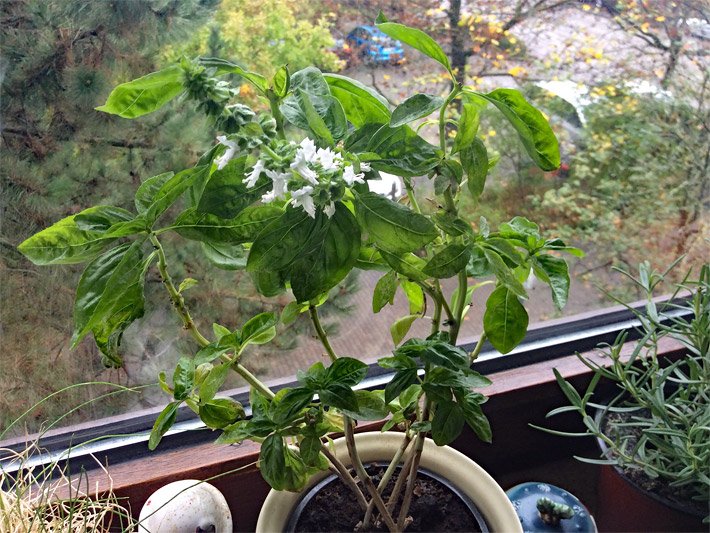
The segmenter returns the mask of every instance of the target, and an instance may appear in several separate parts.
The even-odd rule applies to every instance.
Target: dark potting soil
[[[417,478],[409,514],[413,521],[406,527],[406,532],[480,532],[481,528],[477,520],[462,500],[444,484],[420,472]],[[350,532],[355,531],[362,519],[364,514],[354,497],[351,490],[337,478],[318,492],[307,504],[303,510],[295,528],[295,532]],[[367,470],[377,486],[386,468],[378,465],[368,465]],[[384,494],[386,500],[399,474],[395,473]],[[389,531],[383,522],[376,527],[367,531]],[[401,505],[397,504],[394,515],[396,521]],[[357,529],[358,533],[365,530]]]

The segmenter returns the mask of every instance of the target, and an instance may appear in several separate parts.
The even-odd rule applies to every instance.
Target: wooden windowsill
[[[474,459],[498,480],[504,487],[519,481],[521,471],[536,472],[545,465],[567,460],[574,454],[594,452],[590,439],[563,439],[530,428],[528,424],[548,425],[543,416],[550,410],[566,403],[557,385],[551,369],[556,368],[563,376],[579,386],[591,377],[590,371],[576,356],[572,355],[553,360],[504,371],[490,375],[493,384],[484,391],[490,399],[483,409],[491,421],[494,444],[481,443],[468,431],[452,445]],[[259,445],[248,441],[238,445],[229,446],[210,443],[187,446],[172,450],[155,452],[102,469],[87,472],[81,486],[91,494],[102,493],[111,488],[118,498],[125,498],[136,516],[149,495],[164,484],[181,479],[209,480],[226,495],[239,531],[253,531],[260,507],[269,489],[256,468]],[[671,357],[680,353],[680,345],[664,338],[659,346],[659,352]],[[559,417],[565,430],[579,428],[577,418]],[[595,362],[603,364],[605,360],[598,351],[584,353]],[[579,470],[591,479],[596,475],[593,467],[586,465]],[[358,430],[378,430],[382,423],[364,425]],[[629,343],[624,353],[629,354],[634,343]],[[561,425],[555,419],[555,428]]]

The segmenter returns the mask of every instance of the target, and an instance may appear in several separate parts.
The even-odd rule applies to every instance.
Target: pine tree
[[[170,109],[142,121],[127,121],[94,111],[113,86],[156,69],[160,49],[177,39],[184,38],[208,19],[216,6],[217,0],[4,0],[0,5],[0,79],[3,75],[0,101],[1,133],[0,162],[0,324],[3,349],[0,354],[0,386],[6,393],[0,401],[0,427],[36,400],[65,385],[105,375],[94,349],[87,345],[67,354],[68,336],[71,329],[72,292],[78,279],[78,271],[43,269],[40,274],[16,252],[15,246],[34,232],[85,207],[99,202],[127,207],[139,182],[166,169],[186,168],[211,139],[194,137],[193,131],[207,131],[194,122],[203,120],[200,115]],[[36,417],[46,420],[96,393],[95,389],[40,410]],[[111,413],[111,405],[101,405],[101,413]],[[111,379],[126,377],[114,374]]]

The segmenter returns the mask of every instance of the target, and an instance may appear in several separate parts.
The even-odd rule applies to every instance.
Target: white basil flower
[[[256,184],[261,174],[265,169],[264,164],[262,160],[258,160],[249,174],[245,182],[247,188],[253,188]]]
[[[313,187],[309,186],[305,186],[300,189],[291,192],[291,195],[294,207],[302,207],[304,210],[310,217],[315,219],[316,208],[312,197]]]
[[[344,181],[349,185],[347,186],[352,186],[355,182],[360,183],[365,183],[364,178],[364,173],[361,172],[356,174],[352,165],[349,165],[344,168],[343,177]]]
[[[326,215],[327,215],[330,219],[332,216],[335,212],[335,206],[334,202],[331,201],[323,210]]]
[[[360,165],[360,170],[364,172],[367,172],[371,170],[371,166],[369,163],[365,162],[361,162]]]
[[[273,186],[271,191],[264,196],[270,195],[271,201],[276,198],[281,199],[285,199],[285,195],[287,191],[288,178],[289,180],[291,174],[267,169],[266,168],[265,173],[272,181]]]
[[[337,164],[342,162],[342,159],[338,153],[334,152],[328,148],[321,148],[317,150],[316,155],[317,162],[320,163],[324,170],[328,171],[331,170],[336,170],[341,167]]]
[[[227,164],[234,156],[238,148],[237,144],[233,141],[227,140],[226,136],[218,136],[217,139],[219,143],[227,147],[227,150],[215,161],[218,170],[222,170]]]

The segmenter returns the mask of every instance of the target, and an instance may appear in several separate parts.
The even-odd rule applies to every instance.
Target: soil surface
[[[479,523],[467,506],[458,496],[442,483],[420,472],[415,483],[414,494],[409,514],[411,522],[406,528],[406,532],[433,532],[437,531],[458,532],[481,532]],[[358,505],[351,491],[338,478],[323,488],[311,499],[303,510],[295,528],[295,532],[342,532],[365,531],[358,528],[364,514]],[[385,470],[385,467],[371,464],[367,469],[376,486]],[[384,495],[386,500],[397,477],[395,473]],[[378,527],[367,531],[388,531],[384,523],[379,523]],[[395,520],[398,515],[400,504],[395,509]]]

